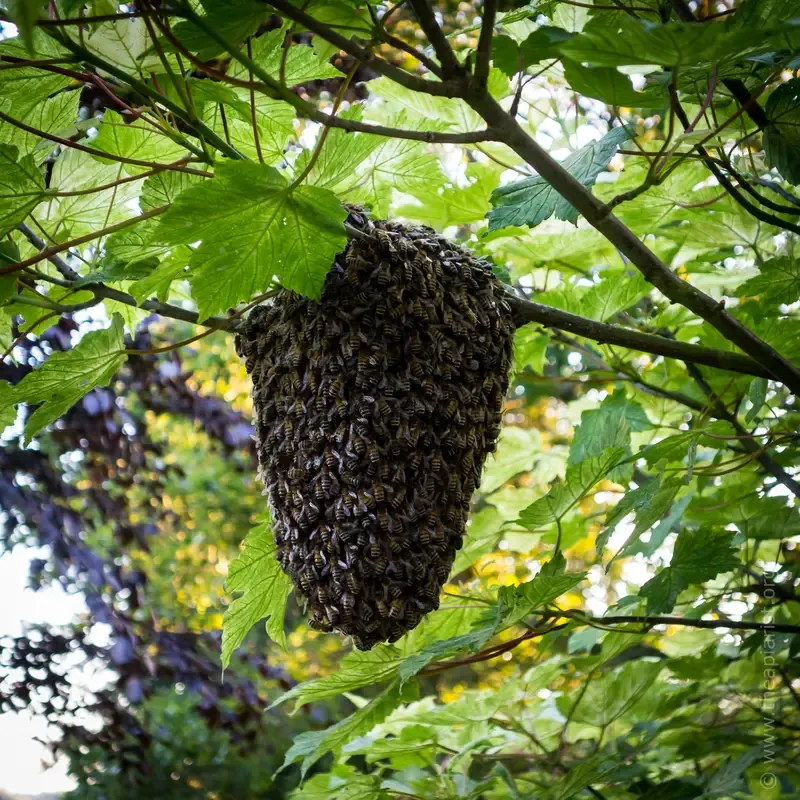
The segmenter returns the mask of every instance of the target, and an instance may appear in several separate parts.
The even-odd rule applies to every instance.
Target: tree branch
[[[465,74],[465,70],[459,63],[449,43],[436,19],[433,9],[427,0],[410,0],[410,4],[413,9],[422,28],[434,50],[442,66],[445,75],[449,78]]]
[[[722,79],[723,85],[727,88],[744,109],[748,115],[757,125],[760,130],[768,126],[769,121],[765,112],[758,103],[741,80],[732,78]],[[699,22],[685,0],[671,0],[673,9],[680,20],[686,22]]]
[[[164,205],[144,212],[139,215],[99,230],[57,245],[53,245],[44,249],[36,255],[15,264],[0,268],[0,275],[10,274],[24,269],[44,260],[48,260],[53,256],[70,249],[121,230],[163,213],[169,206]]]
[[[796,394],[800,393],[800,370],[725,310],[724,306],[675,274],[629,229],[619,220],[611,214],[609,209],[554,159],[519,126],[487,92],[476,91],[465,94],[466,100],[496,133],[499,139],[509,146],[528,163],[569,202],[609,241],[633,263],[646,279],[672,301],[681,304],[716,328],[725,338],[732,342],[770,372],[773,378],[784,383]]]
[[[474,74],[474,78],[479,86],[485,86],[488,79],[492,50],[492,42],[497,9],[497,0],[484,0],[482,14],[482,24],[478,44]]]
[[[461,87],[447,81],[428,81],[410,74],[376,55],[371,51],[339,33],[327,25],[320,22],[286,0],[270,0],[269,4],[284,16],[302,25],[315,34],[363,62],[367,66],[393,80],[400,85],[417,92],[450,98],[459,96]],[[222,44],[223,40],[210,29],[191,9],[186,9],[186,16]],[[237,56],[229,49],[230,55]]]
[[[220,137],[210,128],[200,121],[190,119],[182,107],[153,89],[147,84],[135,78],[116,66],[86,49],[67,35],[62,35],[54,30],[44,28],[48,35],[83,61],[101,69],[136,91],[141,95],[161,105],[166,108],[182,120],[188,130],[192,132],[201,142],[206,141],[218,150],[233,159],[242,160],[246,157]]]
[[[76,149],[87,153],[91,155],[107,159],[111,161],[145,167],[154,170],[167,170],[185,172],[207,176],[208,173],[175,164],[161,164],[154,162],[125,157],[87,146],[59,136],[39,130],[11,117],[0,111],[0,120],[4,121],[11,125],[41,138],[60,144],[65,147]]]
[[[680,342],[670,339],[588,319],[565,311],[509,295],[507,299],[518,327],[531,322],[536,322],[544,326],[566,331],[598,342],[615,345],[670,358],[676,358],[734,372],[761,377],[769,377],[769,372],[748,356],[693,344]]]
[[[127,305],[156,313],[163,317],[170,318],[194,324],[200,324],[235,332],[238,328],[237,322],[223,317],[210,317],[201,321],[198,314],[175,305],[159,302],[155,300],[147,300],[140,303],[130,294],[108,287],[103,284],[92,285],[87,284],[79,288],[85,288],[93,292],[98,300],[108,299]],[[63,276],[72,275],[77,276],[66,281],[57,281],[46,276],[37,276],[62,286],[71,286],[73,282],[81,277],[64,261],[56,253],[45,256]],[[41,239],[26,226],[22,225],[18,228],[31,243],[39,249],[46,250],[45,242]]]
[[[354,132],[366,133],[393,138],[421,141],[428,143],[445,143],[466,144],[495,140],[494,133],[488,129],[483,131],[460,133],[443,133],[431,131],[417,131],[395,128],[340,118],[322,111],[309,102],[304,100],[271,76],[257,63],[229,43],[212,29],[205,26],[200,18],[197,24],[218,42],[232,57],[260,79],[262,83],[255,83],[234,79],[210,67],[185,48],[175,38],[171,39],[172,44],[194,64],[221,81],[246,88],[255,88],[276,99],[282,99],[311,120],[327,126]]]
[[[754,217],[766,223],[800,235],[800,226],[777,217],[757,207],[744,196],[722,170],[704,147],[700,144],[695,144],[694,149],[720,184],[730,195],[733,199]],[[685,129],[689,123],[688,117],[681,105],[675,97],[675,112],[682,125]],[[674,94],[674,89],[670,86],[670,92]]]
[[[688,373],[708,399],[712,412],[717,418],[730,422],[739,437],[748,433],[739,423],[735,414],[729,413],[711,386],[705,379],[698,367],[692,363],[686,363]],[[760,465],[780,483],[797,497],[800,498],[800,484],[778,463],[767,452],[761,452],[756,458]],[[762,449],[750,438],[741,438],[740,447],[748,453],[756,453]]]

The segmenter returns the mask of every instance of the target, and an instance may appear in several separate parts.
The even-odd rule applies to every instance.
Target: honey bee
[[[375,605],[379,615],[385,618],[389,616],[389,607],[383,599],[377,598],[375,600]]]
[[[352,616],[352,614],[355,609],[355,597],[351,594],[344,592],[341,599],[343,610],[346,616]]]
[[[379,412],[381,416],[385,418],[391,414],[391,407],[387,401],[383,398],[378,398],[376,405]]]
[[[391,521],[389,515],[384,509],[378,512],[377,516],[380,527],[383,532],[387,534],[391,531]]]
[[[329,601],[329,593],[327,587],[324,586],[320,586],[317,591],[317,598],[321,605],[326,605]]]
[[[359,594],[362,588],[362,584],[355,574],[351,570],[346,572],[345,577],[346,583],[351,593],[355,594]]]
[[[313,587],[308,571],[304,570],[299,573],[298,577],[301,587],[306,593],[310,593],[312,591]]]
[[[405,604],[403,600],[399,599],[393,599],[390,605],[389,614],[390,619],[402,619],[405,611]]]
[[[337,456],[334,452],[330,447],[326,447],[324,453],[324,461],[326,465],[329,469],[333,469],[338,465]]]
[[[400,486],[395,492],[392,498],[391,503],[393,508],[397,509],[401,508],[404,502],[406,495],[406,490],[404,486]]]
[[[440,472],[442,464],[440,455],[434,455],[431,460],[431,470],[434,472]]]
[[[327,622],[321,619],[313,617],[308,620],[310,627],[314,630],[322,632],[331,632],[332,628]]]
[[[338,623],[339,619],[339,612],[337,608],[331,605],[326,605],[324,607],[327,618],[330,625],[334,626]]]
[[[366,507],[368,510],[372,510],[376,508],[376,502],[374,496],[368,492],[364,491],[358,492],[358,498],[362,505]]]
[[[380,454],[379,450],[377,446],[374,442],[370,442],[367,448],[368,459],[372,465],[377,465],[380,458]]]
[[[416,452],[411,457],[409,460],[409,467],[412,472],[417,472],[420,468],[422,464],[422,457],[420,453]]]
[[[329,397],[335,397],[339,395],[344,387],[345,381],[345,377],[342,375],[340,375],[329,385],[327,393]]]
[[[335,561],[330,563],[330,573],[331,577],[336,584],[341,584],[344,579],[345,574],[340,563]]]
[[[393,245],[392,238],[386,230],[379,228],[375,228],[375,235],[382,248],[391,252],[395,252],[395,249]]]
[[[384,484],[379,483],[374,485],[373,491],[374,499],[378,502],[384,502],[386,498],[386,492]]]
[[[377,279],[378,285],[383,288],[387,287],[391,282],[391,263],[384,261],[379,265]]]

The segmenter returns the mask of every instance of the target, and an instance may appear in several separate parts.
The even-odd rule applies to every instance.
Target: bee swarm
[[[471,496],[478,485],[486,455],[495,449],[506,391],[515,328],[503,288],[486,263],[427,228],[371,220],[354,208],[348,218],[352,238],[329,272],[319,303],[285,290],[271,304],[254,308],[235,344],[251,375],[260,470],[271,505],[278,561],[307,603],[311,627],[350,635],[360,650],[399,638],[439,605],[439,594],[462,543]]]

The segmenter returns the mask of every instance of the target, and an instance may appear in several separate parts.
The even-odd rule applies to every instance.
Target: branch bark
[[[660,336],[641,332],[589,319],[558,309],[509,295],[508,301],[518,327],[531,322],[561,330],[603,343],[615,345],[670,358],[676,358],[695,363],[744,374],[767,378],[771,376],[766,369],[748,356],[693,344],[680,342]]]
[[[270,0],[270,5],[287,18],[302,25],[315,34],[349,54],[359,59],[362,63],[406,88],[422,93],[451,98],[460,95],[460,87],[449,81],[429,81],[415,76],[391,64],[349,38],[345,37],[329,26],[320,22],[286,0]],[[185,15],[196,24],[202,23],[190,9]],[[204,30],[211,32],[208,26],[202,25]],[[446,75],[448,70],[443,62]],[[229,50],[230,54],[236,57],[233,52]]]
[[[88,284],[83,287],[93,292],[98,301],[105,299],[111,300],[156,313],[163,317],[235,332],[238,328],[238,321],[220,317],[211,317],[201,321],[197,313],[171,304],[161,303],[155,300],[147,300],[140,303],[130,294],[100,284],[94,285]],[[71,276],[65,281],[50,280],[62,286],[71,286],[80,276],[64,261],[56,254],[52,253],[46,257],[64,277]],[[42,251],[46,250],[46,243],[25,225],[20,225],[19,229],[30,242]]]

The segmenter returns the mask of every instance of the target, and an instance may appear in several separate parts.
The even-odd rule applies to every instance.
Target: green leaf
[[[348,132],[342,129],[331,129],[317,160],[306,178],[308,183],[344,196],[358,183],[357,171],[382,144],[381,137],[368,134]],[[339,114],[342,119],[360,121],[363,114],[362,106],[354,106]],[[296,165],[298,172],[304,170],[311,156],[310,151],[304,151],[298,158]]]
[[[751,381],[748,393],[748,398],[752,405],[745,418],[748,423],[753,421],[760,411],[766,401],[768,384],[765,378],[756,378]]]
[[[489,609],[483,620],[489,619],[488,623],[479,625],[473,630],[467,633],[434,642],[419,652],[408,657],[400,666],[398,670],[398,676],[403,684],[430,663],[461,652],[476,653],[491,639],[497,631],[500,620],[500,608],[497,606]]]
[[[566,775],[559,780],[557,787],[553,790],[552,795],[548,795],[548,800],[567,800],[575,797],[590,784],[601,783],[613,772],[619,767],[615,760],[607,759],[601,755],[596,755],[572,765]]]
[[[572,695],[563,695],[557,702],[559,710],[573,721],[601,728],[606,727],[621,717],[635,705],[650,688],[655,681],[663,666],[663,662],[634,661],[627,663],[615,672],[607,673],[598,679],[588,682],[586,689],[576,697]]]
[[[626,417],[624,403],[615,402],[613,398],[619,393],[613,393],[598,408],[585,410],[581,416],[581,422],[576,428],[567,463],[569,468],[589,458],[600,456],[609,449],[620,448],[630,456],[630,430]],[[624,483],[631,479],[633,467],[632,463],[624,463],[608,474],[608,479]]]
[[[729,55],[754,47],[753,31],[742,31],[724,23],[711,25],[691,25],[680,22],[660,24],[630,15],[617,14],[595,16],[585,27],[583,32],[559,46],[560,54],[574,61],[609,67],[651,64],[674,67],[716,63]]]
[[[273,708],[289,700],[295,700],[295,711],[311,701],[334,697],[374,683],[379,683],[395,676],[399,666],[407,657],[397,647],[390,645],[379,645],[370,651],[365,652],[357,651],[350,652],[339,662],[337,671],[321,678],[299,684],[279,697],[271,706]]]
[[[535,374],[543,375],[547,347],[550,343],[550,338],[546,335],[525,327],[516,329],[514,351],[516,367],[519,372],[528,366]]]
[[[699,584],[712,579],[719,574],[736,568],[739,564],[733,540],[735,533],[723,530],[693,529],[687,528],[679,534],[670,565],[641,587],[639,594],[647,599],[647,614],[665,613],[672,610],[680,592],[691,584]]]
[[[327,55],[318,53],[319,42],[315,39],[310,46],[300,43],[289,47],[285,54],[284,75],[286,85],[293,86],[316,80],[342,77],[342,72],[334,67],[329,61]],[[280,78],[280,67],[284,54],[283,44],[285,36],[285,28],[265,33],[252,41],[252,59],[276,80]],[[248,69],[235,61],[231,68],[231,77],[248,79]]]
[[[224,4],[214,3],[204,3],[206,13],[203,17],[203,21],[229,43],[236,45],[255,33],[260,25],[264,22],[267,13],[263,5],[255,0],[230,0]],[[212,37],[188,19],[172,26],[172,32],[181,44],[196,54],[203,60],[210,60],[224,52],[222,46]],[[170,47],[169,42],[164,42],[164,48]]]
[[[17,27],[21,38],[30,54],[34,56],[34,31],[38,20],[46,16],[46,4],[37,0],[8,0],[5,4],[9,18]]]
[[[126,123],[119,114],[107,109],[97,136],[92,142],[93,148],[115,155],[127,158],[166,164],[174,162],[185,156],[187,151],[168,137],[141,121]],[[121,164],[124,171],[131,175],[144,171],[147,167],[128,164]],[[105,163],[103,158],[95,157]]]
[[[595,484],[609,474],[624,456],[624,450],[620,448],[613,448],[600,455],[586,459],[568,468],[564,481],[555,483],[547,494],[529,506],[521,512],[518,522],[528,530],[536,530],[540,528],[547,527],[560,520],[576,505]]]
[[[606,67],[584,66],[575,61],[564,59],[564,66],[565,77],[571,89],[584,96],[597,99],[614,106],[624,106],[638,108],[649,105],[658,99],[660,93],[650,92],[641,92],[634,90],[629,77],[613,68]]]
[[[786,181],[795,185],[800,184],[800,79],[794,78],[779,86],[770,96],[765,105],[764,109],[770,123],[764,132],[763,143],[769,166],[776,169]]]
[[[517,474],[529,471],[541,454],[542,450],[540,437],[538,431],[509,425],[502,429],[497,444],[497,449],[494,454],[489,456],[484,470],[480,488],[481,493],[488,494],[496,490]]]
[[[13,146],[0,144],[0,237],[18,226],[45,196],[45,186],[43,177],[32,157],[26,156],[18,160],[18,149]]]
[[[277,170],[257,163],[232,162],[218,165],[215,180],[191,186],[181,194],[161,220],[153,240],[173,244],[188,244],[202,240],[190,259],[191,272],[189,277],[201,319],[223,311],[265,290],[275,275],[284,287],[313,298],[319,298],[325,277],[336,254],[347,244],[343,224],[347,212],[330,191],[306,185],[294,189]]]
[[[207,179],[193,174],[171,170],[165,170],[149,177],[143,182],[140,199],[140,208],[144,211],[163,206],[172,204],[180,194],[190,186]]]
[[[378,774],[374,773],[366,775],[357,771],[349,764],[340,763],[333,766],[330,772],[314,775],[291,794],[291,800],[350,800],[385,800],[385,793],[379,788],[381,782]]]
[[[441,164],[437,155],[429,151],[423,142],[383,137],[358,169],[346,192],[336,192],[348,201],[365,203],[370,206],[376,216],[388,215],[394,190],[410,193],[420,190],[427,191],[441,183],[442,175]],[[406,123],[406,114],[402,113],[386,121],[388,125],[400,127],[414,127],[413,123]]]
[[[28,419],[25,428],[25,439],[29,442],[33,436],[70,409],[77,401],[94,388],[107,385],[126,359],[123,338],[123,319],[118,315],[114,315],[111,326],[107,329],[88,332],[75,347],[68,351],[55,353],[48,358],[42,366],[30,373],[15,387],[11,396],[7,401],[13,403],[41,404]]]
[[[133,216],[132,210],[141,189],[137,182],[131,182],[97,192],[79,193],[86,188],[115,182],[124,176],[123,166],[118,163],[101,163],[89,154],[69,148],[56,159],[50,182],[51,188],[64,192],[77,191],[77,195],[53,198],[37,212],[37,220],[48,230],[59,230],[67,232],[72,237],[94,232],[106,226]],[[148,221],[143,221],[119,234],[132,235],[132,231],[139,231]]]
[[[494,207],[488,214],[490,231],[509,226],[526,225],[534,227],[553,215],[560,219],[577,222],[578,212],[540,175],[497,188],[492,194],[491,200]],[[562,166],[586,187],[591,187],[599,174],[603,172],[620,145],[630,137],[630,130],[621,126],[613,129],[599,140],[570,155],[562,162]]]
[[[792,257],[784,256],[768,260],[760,265],[760,274],[741,284],[736,291],[737,297],[758,297],[761,303],[791,304],[800,298],[800,261]]]
[[[110,21],[99,24],[85,36],[81,37],[81,44],[110,63],[128,73],[144,78],[149,77],[151,72],[160,72],[163,68],[157,53],[153,50],[147,26],[143,18],[133,18],[128,20]],[[68,32],[76,39],[78,34],[69,27]]]
[[[524,68],[545,60],[560,58],[560,45],[574,37],[574,33],[555,26],[540,26],[528,36],[520,46]]]
[[[495,164],[485,165],[474,163],[468,166],[466,171],[469,182],[466,186],[448,186],[427,190],[418,187],[409,198],[412,202],[395,204],[393,212],[400,216],[424,222],[428,226],[441,230],[453,225],[465,225],[483,220],[490,207],[489,197],[497,184],[500,170]]]
[[[221,656],[223,669],[228,666],[232,655],[255,623],[266,617],[266,633],[286,651],[286,640],[284,630],[284,618],[287,599],[292,590],[291,579],[282,571],[276,557],[276,547],[268,519],[252,529],[243,542],[243,551],[229,566],[226,588],[229,593],[242,593],[230,605],[224,614],[222,635]]]
[[[286,142],[293,133],[294,110],[285,102],[272,99],[260,93],[255,96],[256,124],[258,128],[261,156],[267,164],[275,165],[283,161]],[[231,144],[239,151],[253,160],[259,160],[254,138],[251,116],[249,110],[249,96],[246,89],[237,88],[233,90],[241,101],[247,100],[248,112],[244,118],[236,114],[228,114],[226,118],[227,126],[223,121],[219,106],[215,104],[207,106],[204,112],[204,121],[222,137],[230,138]]]
[[[520,56],[519,47],[514,39],[505,35],[498,35],[493,37],[492,44],[492,61],[494,65],[509,77],[513,77],[523,66],[520,61]]]
[[[284,761],[279,771],[302,759],[301,775],[304,777],[310,767],[325,754],[339,749],[350,740],[367,732],[380,723],[406,698],[410,699],[417,687],[412,685],[404,692],[399,682],[395,680],[378,695],[347,718],[324,730],[307,732],[296,736],[292,745],[285,755]]]
[[[500,587],[498,598],[501,611],[501,624],[505,627],[515,624],[529,615],[542,609],[585,579],[587,572],[563,574],[563,557],[560,553],[557,558],[544,566],[541,572],[530,581],[516,586],[506,586]],[[561,573],[556,573],[556,569],[547,569],[550,564],[558,565]]]

